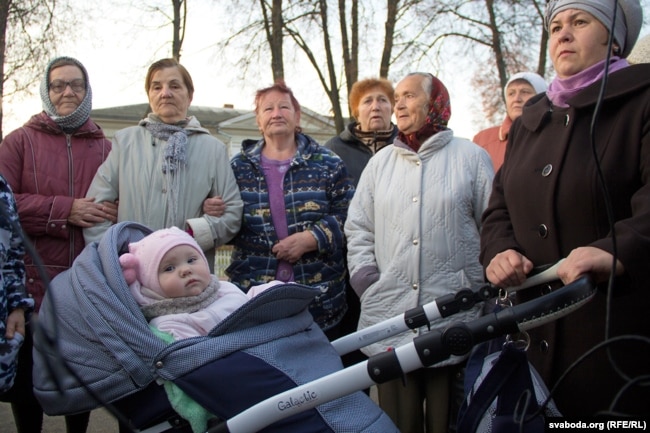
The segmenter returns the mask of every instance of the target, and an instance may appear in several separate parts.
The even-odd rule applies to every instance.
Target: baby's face
[[[159,283],[164,296],[168,298],[173,298],[191,296],[195,296],[201,293],[209,284],[211,280],[211,276],[209,268],[198,251],[189,245],[178,245],[169,250],[163,257],[158,268],[158,273]]]

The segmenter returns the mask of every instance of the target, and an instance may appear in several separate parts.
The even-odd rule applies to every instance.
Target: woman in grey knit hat
[[[557,73],[546,93],[534,96],[511,128],[504,164],[495,177],[489,206],[483,216],[480,258],[490,282],[502,288],[521,284],[533,267],[562,261],[557,271],[558,279],[567,285],[586,273],[592,275],[599,289],[592,301],[569,315],[550,324],[530,331],[529,358],[553,392],[559,410],[567,417],[589,417],[606,410],[642,416],[650,413],[650,389],[647,385],[650,372],[650,321],[647,317],[650,298],[650,146],[650,65],[629,65],[625,59],[638,38],[643,16],[639,0],[553,0],[547,4],[545,23],[549,36],[549,56]],[[550,289],[539,287],[517,292],[517,302],[533,298]]]
[[[0,145],[0,170],[13,190],[22,227],[33,243],[49,280],[69,268],[85,246],[82,229],[105,220],[116,221],[117,207],[112,203],[96,203],[85,196],[96,170],[109,154],[111,147],[101,128],[90,119],[92,93],[86,68],[77,60],[70,57],[57,57],[50,62],[45,69],[40,88],[43,111],[35,115],[22,127],[8,134]],[[17,433],[41,432],[44,412],[32,392],[32,347],[31,332],[27,331],[24,349],[19,354],[18,373],[13,387],[0,399],[11,402]],[[26,255],[24,259],[26,267],[26,290],[35,303],[35,312],[39,310],[47,286],[31,256]],[[84,433],[87,428],[89,413],[66,417],[67,433]]]

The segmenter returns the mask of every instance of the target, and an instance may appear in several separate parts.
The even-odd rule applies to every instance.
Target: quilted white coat
[[[349,210],[345,228],[348,250],[348,266],[353,280],[356,273],[374,267],[379,271],[379,280],[364,289],[355,286],[362,303],[359,330],[400,314],[408,310],[464,288],[474,288],[484,283],[483,271],[479,261],[479,236],[481,216],[488,203],[494,173],[489,155],[482,148],[468,140],[454,137],[452,130],[445,130],[429,138],[416,153],[398,139],[371,159],[362,174]],[[422,328],[415,332],[409,331],[368,346],[362,350],[371,355],[406,344],[427,328]],[[443,328],[453,321],[471,320],[479,316],[479,307],[433,322],[432,329]],[[451,358],[438,365],[458,363],[460,358]]]

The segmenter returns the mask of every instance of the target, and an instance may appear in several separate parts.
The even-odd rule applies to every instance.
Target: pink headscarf
[[[415,73],[421,75],[431,77],[431,91],[429,99],[429,110],[427,114],[424,126],[417,131],[407,135],[401,132],[398,135],[399,139],[415,151],[418,151],[422,143],[432,136],[441,131],[448,129],[447,125],[451,115],[451,110],[449,93],[444,85],[441,81],[431,74],[425,73]]]

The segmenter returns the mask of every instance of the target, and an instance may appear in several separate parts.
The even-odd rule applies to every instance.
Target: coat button
[[[542,353],[544,354],[548,352],[549,350],[549,345],[547,341],[546,340],[542,340],[539,344],[539,348],[541,352]]]
[[[412,285],[412,289],[415,290],[419,289],[418,288],[418,283],[413,283]]]
[[[548,235],[548,229],[546,225],[544,224],[540,224],[538,227],[538,234],[540,238],[546,238]]]
[[[553,169],[553,168],[552,164],[547,164],[543,169],[541,174],[542,174],[543,177],[546,177],[550,175]]]

